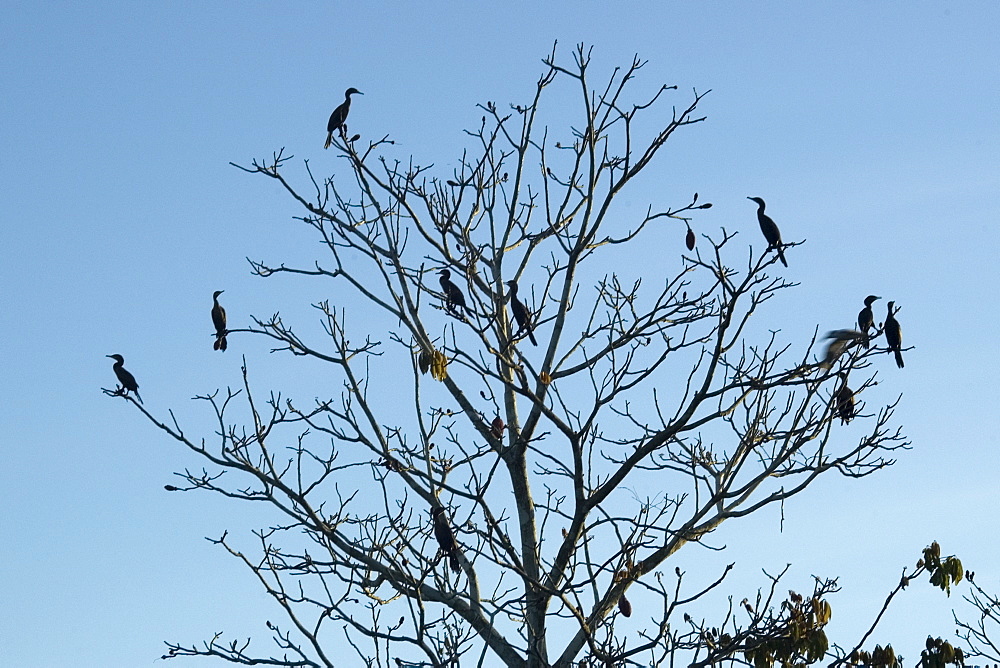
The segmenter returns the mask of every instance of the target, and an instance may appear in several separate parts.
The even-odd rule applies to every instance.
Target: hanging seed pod
[[[622,615],[626,617],[630,617],[632,613],[632,606],[624,594],[619,598],[618,605],[619,609]]]
[[[418,366],[421,374],[426,374],[431,366],[432,358],[431,354],[425,351],[421,351],[418,357]]]
[[[692,229],[688,226],[686,236],[686,246],[689,251],[693,251],[695,247],[696,238],[694,233]]]

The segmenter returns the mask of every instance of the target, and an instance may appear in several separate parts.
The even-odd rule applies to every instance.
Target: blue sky
[[[256,527],[269,520],[220,500],[163,492],[174,471],[198,464],[99,388],[113,382],[107,353],[123,353],[151,409],[197,419],[190,397],[239,380],[239,355],[245,351],[261,378],[294,391],[295,371],[251,340],[222,356],[211,351],[208,320],[212,290],[224,289],[229,316],[276,312],[313,322],[309,304],[325,297],[322,284],[252,279],[245,258],[295,261],[313,257],[315,240],[290,218],[299,213],[274,185],[229,167],[283,148],[322,171],[335,157],[322,151],[326,118],[349,85],[364,91],[352,110],[352,127],[373,137],[391,133],[398,151],[450,172],[480,114],[477,103],[525,101],[555,40],[565,57],[580,40],[594,45],[594,71],[605,74],[637,53],[649,61],[637,85],[677,84],[681,92],[713,89],[700,108],[709,121],[684,130],[662,156],[628,206],[682,201],[696,190],[716,206],[699,219],[706,229],[740,229],[758,244],[750,195],[764,196],[786,239],[809,241],[790,252],[788,276],[803,285],[782,297],[778,326],[803,334],[850,325],[867,293],[895,299],[909,351],[905,370],[879,365],[879,398],[903,397],[896,416],[915,445],[892,469],[862,482],[831,477],[786,506],[783,533],[775,511],[729,529],[724,537],[748,584],[789,562],[802,590],[812,574],[842,577],[830,634],[848,643],[925,544],[935,539],[977,571],[978,581],[1000,591],[1000,563],[995,534],[998,452],[996,279],[1000,212],[1000,3],[684,3],[412,3],[34,3],[6,0],[0,50],[0,278],[6,346],[0,414],[3,453],[0,564],[5,603],[0,618],[0,664],[14,666],[131,666],[152,664],[166,638],[194,642],[216,631],[266,638],[263,620],[276,614],[245,572],[201,537]],[[875,640],[892,643],[912,662],[926,633],[948,634],[951,602],[922,586],[906,593]],[[663,243],[682,246],[682,231]]]

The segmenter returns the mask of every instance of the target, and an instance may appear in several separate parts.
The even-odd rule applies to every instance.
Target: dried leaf
[[[448,359],[442,352],[435,350],[433,353],[430,368],[432,376],[435,380],[442,381],[447,378],[447,371]]]

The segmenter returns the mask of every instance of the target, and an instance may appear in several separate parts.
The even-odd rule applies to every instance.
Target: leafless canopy
[[[275,350],[309,358],[337,390],[311,404],[274,393],[258,399],[245,364],[243,388],[200,397],[214,408],[218,433],[202,440],[137,405],[154,423],[199,456],[204,469],[185,471],[174,489],[212,491],[239,500],[263,502],[284,519],[258,533],[256,551],[225,534],[217,541],[252,572],[286,614],[285,622],[267,625],[278,652],[219,637],[194,645],[168,643],[168,656],[205,655],[252,666],[450,666],[695,665],[743,659],[780,641],[797,614],[825,624],[822,599],[836,583],[817,581],[812,596],[777,600],[774,585],[707,622],[688,607],[722,583],[728,569],[691,583],[668,562],[683,546],[702,544],[724,522],[786,501],[827,471],[860,478],[891,464],[891,452],[907,445],[892,421],[893,405],[866,411],[862,397],[872,382],[871,358],[886,349],[850,347],[831,364],[818,364],[812,341],[789,342],[751,325],[758,308],[791,286],[759,238],[722,229],[700,235],[697,248],[685,255],[680,240],[686,228],[699,226],[709,205],[696,195],[673,207],[650,206],[644,215],[624,214],[617,198],[655,161],[673,134],[704,120],[697,111],[705,93],[685,95],[666,85],[637,95],[640,59],[593,87],[589,79],[590,53],[581,46],[564,66],[553,51],[529,101],[507,107],[488,102],[458,169],[449,174],[390,157],[392,140],[335,140],[341,156],[336,177],[316,178],[308,162],[299,178],[282,152],[242,169],[278,182],[302,209],[301,220],[323,241],[321,258],[305,268],[253,260],[253,272],[263,278],[295,273],[328,282],[331,301],[316,304],[326,336],[302,336],[278,314],[243,327],[230,311],[230,350],[249,336],[267,337]],[[860,414],[849,428],[841,427],[833,400],[842,372],[850,372]],[[510,316],[507,281],[516,280],[540,345],[531,347]],[[661,245],[660,262],[637,269],[628,253],[643,243]],[[465,297],[464,309],[448,303],[438,279],[444,268]],[[573,114],[544,107],[552,90],[579,100]],[[794,267],[794,242],[785,249]],[[750,209],[746,228],[757,228]]]

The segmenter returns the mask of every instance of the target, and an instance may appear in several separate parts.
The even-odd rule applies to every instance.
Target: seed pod
[[[692,229],[688,226],[686,236],[686,245],[689,251],[693,251],[695,247],[696,238],[694,233]]]
[[[623,593],[618,602],[618,606],[623,616],[630,617],[632,613],[632,606]]]

